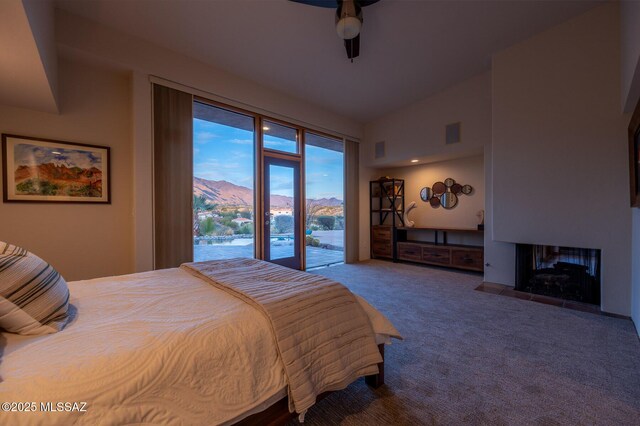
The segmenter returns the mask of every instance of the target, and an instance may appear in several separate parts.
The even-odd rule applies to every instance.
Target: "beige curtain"
[[[193,261],[193,215],[192,210],[193,140],[193,99],[191,94],[153,84],[154,171],[154,268],[159,269],[177,267],[182,263]]]
[[[359,194],[358,190],[359,186],[359,145],[356,141],[345,140],[345,243],[345,263],[357,263],[359,259]]]

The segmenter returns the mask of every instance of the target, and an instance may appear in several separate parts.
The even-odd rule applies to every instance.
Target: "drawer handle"
[[[462,259],[463,261],[467,263],[471,263],[473,262],[473,258],[466,257]]]

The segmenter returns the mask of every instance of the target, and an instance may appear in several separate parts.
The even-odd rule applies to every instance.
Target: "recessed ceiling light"
[[[53,151],[52,150],[52,154],[61,155],[61,152]]]
[[[413,159],[412,158],[411,163],[416,163],[420,160],[416,159]]]

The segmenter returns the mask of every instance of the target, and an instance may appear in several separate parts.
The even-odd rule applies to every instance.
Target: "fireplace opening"
[[[589,249],[540,245],[516,244],[516,290],[598,305],[600,305],[600,281],[601,251],[597,249]]]

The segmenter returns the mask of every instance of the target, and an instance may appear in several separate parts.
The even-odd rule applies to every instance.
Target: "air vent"
[[[461,139],[460,126],[460,122],[450,124],[446,125],[446,144],[450,144],[459,143]]]
[[[375,159],[377,159],[385,157],[385,143],[384,141],[380,141],[375,144]]]

